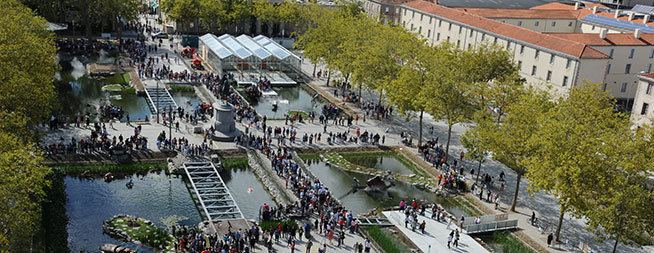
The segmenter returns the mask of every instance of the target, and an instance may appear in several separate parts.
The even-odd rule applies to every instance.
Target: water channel
[[[120,75],[116,75],[105,78],[92,78],[87,74],[85,65],[76,58],[73,58],[71,62],[62,62],[62,71],[57,73],[55,82],[59,100],[58,103],[59,107],[55,108],[55,112],[60,116],[66,117],[72,120],[77,116],[89,115],[93,119],[98,117],[97,108],[103,104],[110,104],[121,108],[126,112],[121,121],[125,121],[128,113],[131,121],[140,121],[151,115],[146,98],[142,96],[138,96],[134,90],[130,89],[123,91],[111,92],[102,90],[103,86],[120,82],[124,82],[124,80]],[[194,92],[172,92],[171,95],[178,105],[188,111],[198,106],[201,102]]]
[[[265,115],[268,119],[284,119],[286,114],[290,111],[302,111],[308,113],[312,111],[319,115],[325,102],[319,95],[317,97],[315,92],[306,90],[310,88],[297,85],[298,86],[286,87],[276,87],[272,89],[278,94],[276,97],[262,97],[257,101],[248,101],[261,117]],[[273,103],[276,103],[278,106],[277,110],[273,112]],[[242,89],[237,89],[241,94],[245,94]]]
[[[432,203],[442,203],[442,198],[433,193],[421,190],[411,185],[400,182],[397,182],[385,192],[370,192],[363,190],[354,191],[353,187],[356,178],[362,185],[373,176],[357,173],[345,172],[334,166],[327,165],[325,162],[312,160],[305,160],[311,173],[330,189],[333,195],[343,203],[345,207],[357,214],[363,214],[368,213],[371,209],[397,206],[401,200],[410,201],[413,199],[426,201]],[[452,206],[445,206],[450,213],[459,217],[464,213],[462,209]],[[393,170],[410,170],[403,165],[400,161],[397,161],[397,167]],[[391,170],[387,168],[379,168],[382,170]]]

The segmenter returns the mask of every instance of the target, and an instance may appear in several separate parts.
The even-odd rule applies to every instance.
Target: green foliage
[[[0,21],[3,25],[0,28],[0,69],[2,75],[0,79],[0,95],[0,109],[26,117],[28,124],[33,124],[45,119],[49,116],[55,96],[53,82],[54,73],[57,67],[56,56],[56,49],[53,34],[47,30],[46,22],[43,18],[35,17],[30,10],[14,0],[0,1]]]
[[[33,145],[24,143],[17,138],[4,132],[0,132],[0,202],[9,204],[0,205],[0,247],[11,252],[22,248],[29,247],[29,243],[38,226],[41,215],[41,202],[46,196],[46,190],[50,183],[47,177],[50,173],[50,169],[42,164],[43,160],[39,152]]]
[[[262,221],[260,225],[260,228],[264,231],[272,231],[277,229],[280,223],[282,226],[282,230],[284,231],[288,231],[295,230],[299,229],[299,226],[296,221],[292,220],[286,220],[280,221],[274,220],[271,220],[267,221]]]
[[[373,241],[374,241],[382,248],[383,252],[388,253],[395,253],[408,252],[405,250],[401,250],[398,243],[397,239],[393,238],[386,233],[380,228],[376,226],[371,226],[365,229]]]
[[[234,157],[229,157],[222,160],[222,164],[225,169],[237,169],[248,168],[249,166],[249,162],[247,156],[238,156]]]
[[[519,240],[507,232],[494,232],[491,236],[491,242],[499,245],[502,252],[509,253],[534,253],[534,251]]]
[[[163,249],[170,248],[174,243],[174,239],[166,230],[150,224],[145,223],[145,221],[141,219],[137,219],[135,226],[130,225],[125,218],[117,218],[113,219],[109,222],[111,226],[118,228],[126,232],[133,240],[137,240],[146,245],[159,249]]]
[[[195,92],[195,88],[193,86],[185,85],[171,85],[170,90],[170,92]]]
[[[88,175],[103,175],[108,172],[117,173],[143,173],[153,171],[158,171],[163,170],[167,168],[167,164],[163,162],[157,162],[153,163],[139,163],[117,164],[98,164],[76,165],[62,165],[54,166],[53,171],[58,174],[75,175],[85,174]]]

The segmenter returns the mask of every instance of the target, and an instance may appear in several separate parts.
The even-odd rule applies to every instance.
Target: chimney
[[[592,11],[593,14],[596,14],[597,12],[597,6],[593,6]]]
[[[580,2],[576,2],[575,5],[574,9],[577,10],[578,10],[582,7],[580,7]]]
[[[651,16],[649,14],[645,14],[647,15],[644,15],[643,20],[643,24],[647,24],[649,21]]]
[[[620,12],[621,11],[617,10],[615,12],[614,18],[619,18],[620,16]]]
[[[639,39],[641,38],[641,30],[639,29],[635,29],[634,32],[634,38]]]
[[[634,18],[635,13],[634,12],[630,12],[628,15],[629,19],[627,20],[632,21]]]
[[[606,39],[607,37],[607,33],[608,33],[607,29],[603,28],[605,29],[600,30],[599,37],[602,39]]]

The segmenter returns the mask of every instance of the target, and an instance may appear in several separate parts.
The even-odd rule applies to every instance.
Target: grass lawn
[[[117,164],[97,164],[75,165],[61,165],[53,166],[53,170],[58,173],[71,175],[87,173],[88,174],[104,174],[108,172],[117,173],[137,173],[153,171],[159,171],[165,169],[168,165],[164,162],[158,162],[156,163],[139,163]]]

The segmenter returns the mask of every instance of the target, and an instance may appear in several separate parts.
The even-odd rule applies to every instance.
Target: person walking
[[[460,235],[458,229],[457,229],[455,233],[454,240],[454,246],[458,248],[458,244],[460,237]]]
[[[312,248],[313,242],[310,240],[309,240],[306,245],[306,253],[309,253],[311,250],[311,246]]]
[[[553,233],[550,233],[547,238],[547,243],[548,247],[549,247],[553,246],[551,245],[554,238],[554,237]]]
[[[366,253],[370,253],[371,245],[371,243],[369,239],[366,239],[364,243],[364,252]]]
[[[453,239],[454,235],[454,230],[452,230],[450,234],[448,235],[447,242],[447,246],[449,250],[451,248],[450,245]]]

